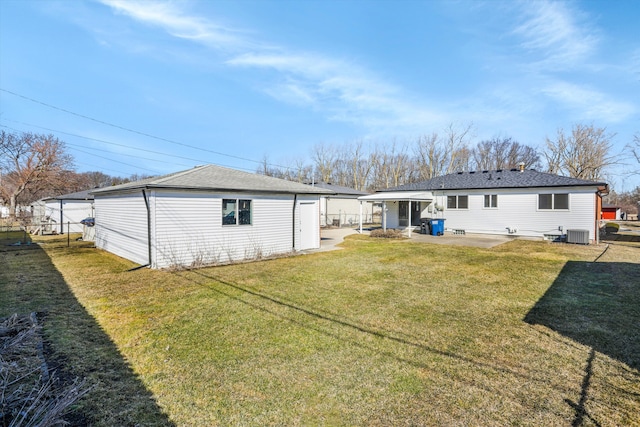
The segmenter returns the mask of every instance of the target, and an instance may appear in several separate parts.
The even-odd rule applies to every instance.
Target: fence
[[[25,228],[21,226],[13,225],[8,225],[2,224],[0,227],[0,245],[12,245],[27,244],[31,242],[31,240]]]
[[[321,224],[324,226],[346,227],[359,225],[360,221],[360,213],[340,212],[337,214],[331,214],[321,215]],[[362,223],[367,225],[374,224],[381,224],[381,213],[367,213],[362,215]]]
[[[59,233],[53,221],[53,227],[51,227],[48,221],[44,221],[44,224],[36,221],[30,225],[18,225],[12,222],[6,221],[0,223],[0,246],[17,246],[31,244],[32,240],[30,236],[33,234],[43,235],[47,234],[52,235],[62,235],[66,234],[68,247],[70,244],[71,234],[78,234],[78,232],[64,232],[64,230],[69,230],[71,225],[80,225],[83,227],[82,236],[74,240],[95,241],[95,228],[79,222],[74,223],[70,221],[63,223],[63,232]]]

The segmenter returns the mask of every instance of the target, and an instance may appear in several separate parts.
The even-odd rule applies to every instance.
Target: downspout
[[[595,225],[595,231],[594,233],[597,246],[600,242],[600,220],[602,209],[602,195],[600,191],[598,191],[600,190],[596,191],[596,202]]]
[[[296,218],[295,211],[296,213],[297,194],[294,194],[293,202],[292,219],[292,248],[294,252],[296,248],[295,246],[296,228]]]
[[[147,235],[148,253],[148,261],[147,265],[141,266],[140,268],[148,266],[150,267],[152,263],[152,256],[151,233],[151,219],[150,206],[146,191],[142,188],[142,193],[144,200],[146,208],[147,214],[147,231],[148,237]]]

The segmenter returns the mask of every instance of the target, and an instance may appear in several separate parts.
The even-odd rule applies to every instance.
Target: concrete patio
[[[434,236],[412,232],[410,241],[437,244],[490,248],[512,240],[512,237],[495,235],[473,234],[455,235],[449,232],[445,232],[443,236]],[[320,252],[341,249],[338,245],[342,242],[346,236],[359,233],[358,229],[350,228],[327,228],[321,230],[321,248],[312,252]],[[368,235],[370,230],[363,230],[363,235]]]

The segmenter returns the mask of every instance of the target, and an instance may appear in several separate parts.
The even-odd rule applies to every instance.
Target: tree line
[[[532,168],[556,174],[595,181],[606,181],[608,168],[621,161],[621,156],[612,153],[612,134],[594,125],[576,124],[570,130],[558,129],[555,137],[547,137],[543,148],[539,151],[510,137],[496,137],[473,143],[473,125],[457,125],[451,124],[442,131],[420,136],[411,141],[394,139],[383,143],[366,143],[360,140],[342,144],[316,144],[311,151],[310,162],[299,160],[286,167],[271,165],[266,156],[256,172],[293,181],[310,183],[320,181],[364,191],[373,191],[426,180],[457,171],[488,170],[517,168],[521,163],[526,168]],[[27,205],[39,199],[90,189],[120,184],[149,177],[149,175],[133,175],[129,177],[113,177],[98,171],[78,173],[74,171],[73,158],[66,152],[65,143],[54,136],[30,133],[10,133],[0,130],[0,200],[10,208],[10,215],[14,216],[18,205]],[[627,157],[640,166],[640,135],[626,146]],[[634,192],[628,194],[612,192],[611,200],[623,200],[631,212],[638,207],[632,205]]]
[[[420,136],[411,141],[402,142],[395,140],[382,144],[365,144],[362,140],[340,145],[318,144],[312,148],[312,164],[299,161],[286,168],[273,166],[265,158],[257,173],[302,182],[318,180],[363,191],[373,191],[426,180],[447,174],[462,171],[507,169],[516,168],[523,164],[526,169],[532,168],[556,174],[594,181],[605,180],[607,168],[619,162],[617,156],[612,154],[611,134],[604,129],[589,125],[577,124],[569,132],[559,128],[555,137],[546,139],[544,147],[540,152],[533,147],[521,143],[510,137],[496,137],[472,143],[472,125],[461,126],[449,125],[443,132]],[[542,158],[547,165],[542,166]]]

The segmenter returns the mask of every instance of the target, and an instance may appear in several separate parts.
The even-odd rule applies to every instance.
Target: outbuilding
[[[95,236],[96,246],[139,264],[153,268],[193,267],[257,259],[320,247],[319,198],[330,191],[276,178],[244,172],[214,165],[204,165],[185,171],[93,191],[95,202]]]
[[[575,230],[580,232],[569,233],[570,238],[577,236],[581,243],[598,240],[603,195],[608,193],[608,185],[603,182],[597,182],[545,173],[521,168],[462,172],[453,173],[428,180],[380,191],[370,196],[359,197],[361,201],[374,200],[382,201],[384,214],[383,223],[385,227],[405,229],[409,232],[420,225],[422,219],[443,218],[445,230],[457,233],[477,233],[546,238],[556,240],[567,236],[567,230]]]
[[[602,219],[605,220],[620,220],[621,218],[621,208],[622,207],[609,204],[605,204],[602,208]]]
[[[53,197],[44,198],[35,203],[31,207],[33,216],[34,224],[41,233],[50,232],[62,234],[67,233],[79,233],[83,232],[84,227],[81,221],[88,217],[93,217],[94,213],[94,199],[90,189],[85,191],[76,192]]]
[[[322,227],[327,226],[354,226],[359,224],[361,217],[363,223],[372,223],[376,214],[379,218],[380,210],[380,205],[371,201],[363,203],[362,211],[358,197],[370,194],[363,191],[356,190],[352,188],[324,182],[317,182],[309,185],[331,191],[334,194],[324,195],[320,197],[320,223]]]

